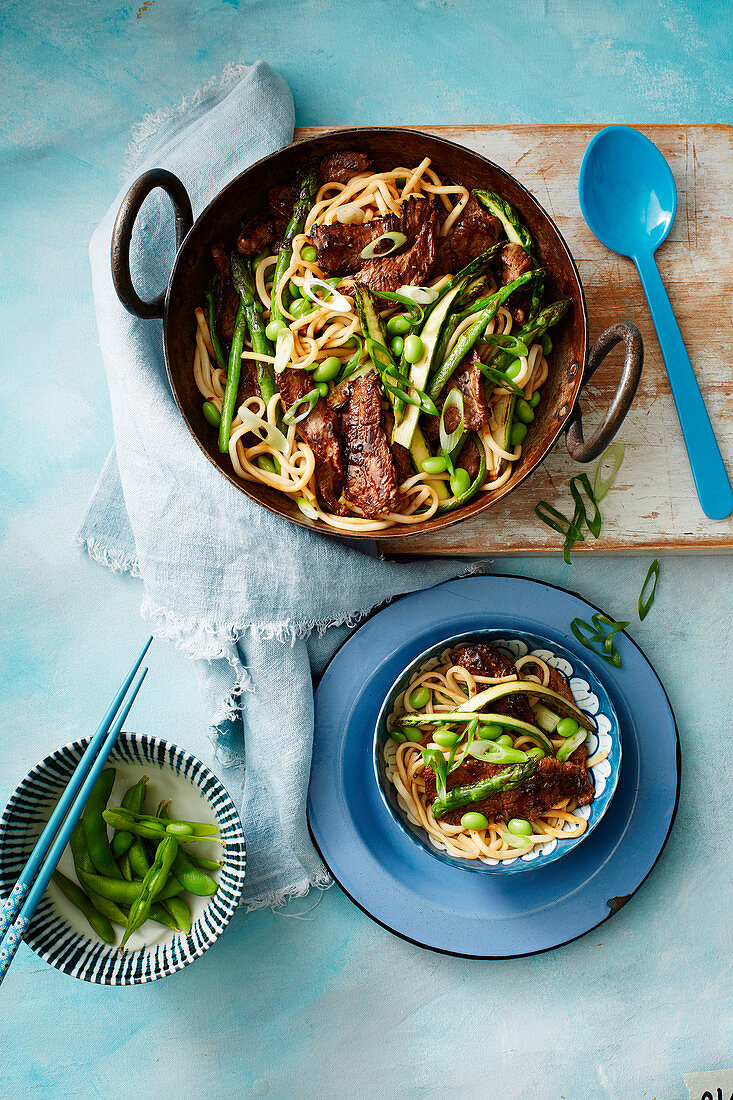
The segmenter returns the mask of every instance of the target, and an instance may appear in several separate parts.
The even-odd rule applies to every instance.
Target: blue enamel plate
[[[655,865],[672,827],[679,795],[680,753],[674,716],[661,682],[640,649],[626,634],[615,635],[623,666],[619,670],[580,645],[569,630],[575,616],[589,621],[596,608],[569,592],[522,577],[490,576],[461,579],[397,600],[365,622],[341,647],[326,670],[316,692],[314,749],[307,814],[313,839],[336,882],[362,910],[387,929],[416,944],[445,953],[478,958],[504,958],[537,953],[567,943],[599,925],[628,901]],[[554,861],[539,861],[523,874],[480,875],[426,851],[393,816],[381,793],[373,765],[374,730],[385,698],[409,664],[424,652],[449,638],[468,633],[490,633],[505,639],[540,638],[546,648],[592,674],[617,721],[623,752],[615,792],[592,832]]]

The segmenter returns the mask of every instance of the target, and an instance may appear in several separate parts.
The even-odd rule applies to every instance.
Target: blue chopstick
[[[149,639],[81,759],[63,794],[0,914],[0,943],[5,936],[5,941],[0,948],[0,983],[4,976],[75,827],[132,705],[147,672],[147,667],[142,671],[132,689],[130,697],[110,729],[110,723],[134,677],[152,639]],[[8,932],[9,926],[20,909],[19,915]]]

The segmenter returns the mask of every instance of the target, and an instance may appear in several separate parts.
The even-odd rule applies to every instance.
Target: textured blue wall
[[[40,755],[88,729],[143,636],[138,582],[110,574],[82,558],[70,541],[112,436],[98,352],[86,252],[89,235],[117,190],[130,128],[144,113],[177,101],[233,61],[269,60],[290,81],[299,124],[604,121],[730,121],[733,98],[728,2],[482,2],[478,0],[312,0],[297,3],[157,0],[148,7],[62,1],[5,2],[0,13],[3,109],[0,121],[0,282],[4,368],[0,376],[0,615],[2,706],[0,804]],[[302,919],[310,899],[279,914],[238,915],[220,944],[187,971],[147,988],[119,991],[89,987],[58,974],[23,948],[0,997],[0,1047],[5,1053],[0,1095],[17,1097],[35,1090],[58,1096],[226,1095],[403,1097],[468,1093],[493,1098],[674,1100],[685,1095],[682,1073],[729,1062],[724,963],[729,950],[730,862],[718,745],[730,731],[730,705],[722,690],[732,640],[730,560],[664,560],[657,604],[637,635],[671,691],[686,754],[679,819],[664,858],[639,895],[604,928],[553,954],[499,964],[466,962],[420,951],[386,934],[333,889]],[[192,669],[159,642],[135,724],[182,742],[203,723]],[[613,612],[634,605],[646,561],[504,562],[501,567],[565,584]]]

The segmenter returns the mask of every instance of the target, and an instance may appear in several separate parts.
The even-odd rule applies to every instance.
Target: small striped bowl
[[[126,954],[96,938],[83,917],[51,883],[36,912],[24,942],[46,962],[72,976],[94,983],[119,986],[146,983],[178,971],[200,956],[219,937],[231,919],[242,894],[245,871],[245,843],[241,822],[234,803],[218,778],[190,753],[153,736],[121,733],[108,760],[118,773],[109,804],[118,804],[124,791],[144,774],[148,775],[149,806],[164,798],[172,798],[174,813],[181,818],[217,822],[223,845],[200,844],[200,853],[223,859],[223,867],[217,874],[219,887],[212,899],[186,897],[192,908],[192,926],[190,936],[150,923],[145,926],[145,940],[139,932],[130,940]],[[62,791],[76,767],[88,743],[79,740],[61,748],[37,764],[12,795],[0,822],[0,896],[8,896]],[[58,868],[75,880],[72,861],[67,849]]]

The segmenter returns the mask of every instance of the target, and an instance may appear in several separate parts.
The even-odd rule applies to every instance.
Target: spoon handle
[[[733,492],[704,402],[670,302],[652,253],[645,253],[634,257],[656,330],[681,427],[699,500],[706,515],[713,519],[723,519],[733,511]]]

